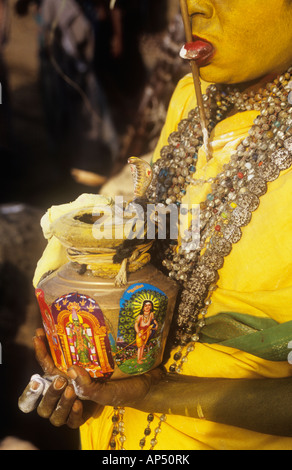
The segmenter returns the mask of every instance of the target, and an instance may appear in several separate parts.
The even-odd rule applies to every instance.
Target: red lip
[[[181,53],[181,56],[187,59],[191,59],[195,60],[198,66],[201,67],[208,65],[215,54],[215,50],[213,45],[208,41],[197,36],[193,36],[193,42],[187,43],[184,46]]]

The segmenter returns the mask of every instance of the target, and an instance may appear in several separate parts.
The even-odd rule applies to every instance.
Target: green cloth
[[[274,361],[287,361],[289,352],[288,345],[292,340],[292,320],[281,325],[273,319],[256,317],[245,314],[230,312],[222,312],[222,313],[206,319],[206,325],[203,329],[200,335],[200,342],[210,344],[216,344],[237,349],[267,360]]]

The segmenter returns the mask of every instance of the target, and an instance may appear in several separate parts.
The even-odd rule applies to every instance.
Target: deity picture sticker
[[[126,374],[133,375],[138,375],[144,373],[153,367],[160,353],[163,329],[168,303],[168,297],[159,289],[152,285],[140,283],[130,286],[124,293],[120,301],[120,307],[118,331],[116,345],[116,363],[120,370]]]
[[[62,296],[54,301],[50,309],[46,303],[44,297],[43,290],[37,289],[36,293],[42,314],[43,322],[53,359],[57,368],[65,372],[72,365],[76,365],[85,368],[90,375],[95,378],[108,378],[112,375],[114,368],[114,362],[111,351],[111,344],[112,340],[102,312],[96,301],[85,295],[74,293]]]

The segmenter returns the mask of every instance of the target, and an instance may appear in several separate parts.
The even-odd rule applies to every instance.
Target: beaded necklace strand
[[[174,327],[176,331],[173,347],[178,347],[178,351],[173,355],[174,361],[169,368],[170,373],[181,373],[184,364],[200,339],[200,333],[205,324],[205,319],[219,278],[218,271],[224,266],[224,258],[231,253],[233,244],[238,243],[242,236],[242,228],[250,223],[253,213],[260,206],[260,199],[267,191],[267,184],[277,179],[282,171],[289,169],[292,165],[292,68],[257,92],[243,93],[231,86],[210,85],[203,97],[206,116],[208,120],[208,132],[211,133],[217,123],[225,119],[232,108],[237,112],[256,110],[260,112],[249,132],[249,136],[238,146],[229,163],[223,166],[223,171],[214,178],[195,180],[198,152],[203,144],[203,135],[198,107],[191,111],[187,119],[183,119],[178,125],[178,129],[169,136],[168,143],[161,151],[161,157],[153,166],[153,179],[147,194],[148,202],[180,205],[189,185],[202,185],[209,182],[212,190],[200,205],[200,246],[190,250],[195,223],[190,225],[188,234],[184,235],[183,242],[179,247],[171,245],[166,249],[163,265],[169,272],[169,276],[177,281],[181,287],[181,296]],[[118,438],[123,451],[126,439],[124,428],[124,408],[114,408],[112,437],[110,443],[111,450],[116,449]],[[147,418],[147,426],[139,443],[141,451],[145,448],[147,438],[151,433],[151,426],[155,415],[149,414]],[[157,445],[157,438],[166,417],[163,413],[150,441],[150,451]]]
[[[267,191],[267,183],[276,180],[282,171],[291,167],[292,163],[292,68],[257,93],[240,93],[236,88],[211,85],[204,96],[204,101],[209,122],[208,130],[210,133],[217,123],[223,120],[233,108],[238,112],[258,110],[259,114],[246,139],[238,146],[229,163],[223,166],[223,171],[213,179],[194,181],[198,152],[203,143],[199,117],[197,108],[189,113],[188,118],[181,121],[178,126],[178,130],[169,136],[168,145],[161,149],[161,158],[154,164],[153,171],[154,176],[148,195],[149,201],[180,205],[189,185],[210,183],[212,188],[205,201],[200,204],[200,247],[190,251],[189,243],[192,239],[192,226],[180,247],[171,245],[166,251],[163,264],[169,272],[169,276],[181,284],[181,299],[176,320],[176,335],[174,346],[181,346],[174,358],[175,362],[170,366],[170,372],[180,372],[189,352],[193,351],[201,330],[205,325],[205,318],[211,301],[212,293],[217,289],[218,271],[224,266],[224,258],[230,254],[233,244],[238,243],[242,236],[242,227],[248,225],[252,218],[252,213],[260,206],[260,199]],[[183,355],[183,350],[186,345],[188,350]]]

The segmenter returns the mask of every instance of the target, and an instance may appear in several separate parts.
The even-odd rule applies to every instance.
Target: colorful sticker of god
[[[152,285],[140,283],[130,286],[124,293],[120,301],[120,307],[118,331],[116,346],[116,363],[120,370],[125,373],[131,375],[137,375],[145,373],[153,367],[160,353],[163,328],[168,304],[168,297],[159,289]]]
[[[72,293],[63,296],[55,300],[50,308],[46,305],[43,291],[39,289],[36,292],[42,315],[43,322],[50,348],[56,367],[65,372],[72,365],[84,367],[93,378],[104,378],[108,379],[112,374],[114,369],[114,362],[111,350],[111,336],[102,312],[99,306],[95,300],[87,296],[76,293]]]

